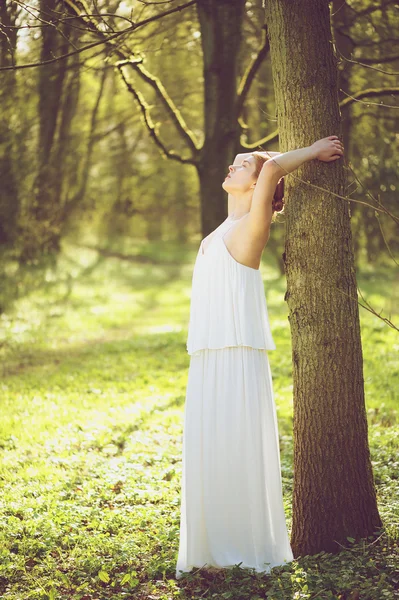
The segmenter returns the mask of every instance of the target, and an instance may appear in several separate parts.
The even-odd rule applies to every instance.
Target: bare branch
[[[172,9],[167,10],[163,13],[153,16],[136,23],[132,22],[131,26],[107,36],[94,26],[94,30],[97,34],[101,34],[102,39],[87,45],[79,49],[42,62],[30,63],[23,65],[13,65],[5,67],[1,67],[0,71],[7,70],[13,70],[27,68],[37,67],[52,63],[69,57],[100,45],[109,43],[118,37],[137,29],[152,22],[195,4],[197,0],[191,0],[190,2]],[[74,10],[79,8],[70,0],[65,0],[65,3]],[[77,13],[76,17],[88,17],[90,13],[83,14]],[[46,25],[51,26],[53,25],[47,22]],[[95,15],[93,18],[99,17],[99,15]]]
[[[147,71],[143,64],[143,57],[134,57],[128,50],[121,49],[112,41],[109,45],[120,59],[116,65],[122,75],[122,67],[128,65],[136,70],[144,81],[150,84],[153,88],[161,102],[166,109],[178,131],[190,148],[194,158],[186,159],[196,165],[196,158],[200,150],[200,147],[193,132],[189,128],[185,122],[180,112],[167,93],[160,80]],[[184,5],[162,13],[163,16],[195,4],[196,0],[192,0]],[[88,24],[92,31],[103,38],[102,32],[98,30],[97,26],[89,20]],[[87,22],[85,15],[79,15],[84,22]],[[134,94],[133,86],[130,83],[130,91]],[[70,4],[72,0],[63,0]],[[125,76],[124,81],[128,82]],[[143,20],[141,23],[147,22]],[[84,6],[82,2],[79,3]]]
[[[357,20],[362,17],[368,15],[377,11],[382,10],[391,5],[393,6],[395,4],[394,0],[387,0],[384,2],[380,2],[380,4],[374,5],[369,5],[367,8],[357,11],[348,3],[345,6],[354,12],[352,19],[347,23],[350,26]]]
[[[353,202],[367,206],[371,208],[375,211],[381,212],[387,214],[393,221],[399,225],[399,217],[390,212],[389,210],[366,189],[355,174],[349,162],[349,168],[352,172],[359,183],[366,191],[366,192],[374,202],[375,202],[377,206],[372,205],[366,202],[345,196],[342,196],[330,190],[304,180],[301,178],[293,174],[293,172],[288,172],[278,161],[278,157],[273,157],[273,159],[280,167],[286,173],[285,177],[293,178],[298,181],[306,185],[322,191],[335,197],[349,202]]]
[[[363,57],[360,59],[364,62],[363,63],[356,61],[349,61],[352,62],[359,62],[357,63],[363,66],[369,66],[369,65],[382,63],[393,62],[397,60],[399,60],[399,55],[393,55],[391,56],[368,58]],[[394,72],[379,70],[382,72],[390,75],[391,74],[399,75],[399,72]]]
[[[237,118],[239,119],[242,112],[243,106],[252,83],[262,62],[267,55],[270,47],[268,38],[267,37],[267,31],[265,27],[263,27],[262,35],[263,37],[262,44],[257,55],[251,63],[249,63],[238,87],[237,94],[237,103],[236,110]],[[242,125],[244,128],[245,124]]]
[[[184,162],[196,164],[195,158],[198,154],[200,147],[193,132],[188,127],[179,111],[167,93],[160,80],[148,72],[142,64],[143,58],[132,57],[128,50],[122,49],[115,44],[115,38],[119,37],[142,26],[195,4],[196,0],[194,0],[139,22],[135,23],[121,31],[116,32],[109,35],[98,29],[97,25],[93,20],[99,16],[91,17],[84,2],[75,3],[71,0],[63,0],[69,9],[76,13],[76,17],[84,23],[89,30],[101,39],[75,51],[44,62],[21,66],[15,68],[26,68],[30,66],[41,66],[102,44],[106,44],[121,59],[116,64],[128,89],[136,98],[145,117],[145,122],[154,140],[170,158]],[[127,65],[133,67],[147,83],[151,85],[169,114],[177,129],[192,151],[194,158],[184,159],[174,152],[167,150],[158,137],[149,115],[148,107],[142,96],[138,94],[124,76],[122,67]],[[83,10],[83,14],[79,11]]]
[[[356,283],[357,290],[365,304],[363,304],[356,298],[339,288],[335,285],[328,282],[323,275],[318,272],[311,270],[310,272],[317,277],[323,282],[323,285],[327,286],[343,294],[356,301],[358,305],[379,318],[389,326],[399,332],[399,328],[389,319],[381,316],[382,309],[379,314],[376,311],[364,297],[361,291]]]
[[[169,4],[175,0],[162,0],[157,2],[153,2],[142,0],[137,0],[141,3],[147,6],[148,5],[154,5]]]
[[[344,90],[340,89],[342,91],[349,97],[342,100],[339,104],[340,108],[345,108],[353,102],[360,102],[363,97],[376,97],[389,94],[393,94],[395,95],[399,94],[399,88],[394,88],[379,88],[375,89],[371,88],[358,92],[353,96],[349,96]],[[255,150],[259,148],[263,150],[262,146],[276,141],[279,135],[277,130],[260,139],[253,143],[249,143],[244,140],[242,135],[240,140],[240,144],[244,152],[247,151]],[[399,107],[391,105],[374,103],[372,102],[362,102],[363,103],[369,105],[371,104],[380,107],[398,109]]]
[[[192,158],[184,158],[175,152],[168,150],[161,140],[158,134],[157,127],[153,122],[150,113],[149,107],[141,93],[133,87],[129,81],[126,78],[123,72],[123,65],[121,60],[117,65],[123,80],[128,90],[134,96],[140,107],[144,118],[144,120],[150,135],[154,141],[161,149],[164,155],[169,158],[173,159],[185,164],[191,164],[195,165],[196,161]],[[130,60],[128,64],[132,64]]]
[[[387,241],[384,233],[382,227],[378,213],[375,213],[375,217],[377,220],[385,245],[392,259],[395,263],[398,267],[399,265],[399,264],[396,260],[391,250]]]
[[[183,119],[180,112],[174,104],[172,100],[167,93],[160,80],[148,72],[142,64],[142,58],[138,59],[127,59],[117,62],[116,65],[122,74],[122,67],[128,65],[138,71],[142,78],[153,87],[173,121],[179,131],[188,144],[195,157],[201,148],[196,141],[194,133],[188,128]]]
[[[279,139],[279,134],[278,129],[270,134],[253,143],[246,142],[243,138],[244,134],[241,135],[240,140],[240,144],[243,151],[250,151],[258,149],[263,150],[262,145],[272,143]]]
[[[377,205],[377,206],[378,207],[373,206],[370,207],[380,212],[384,212],[389,216],[398,224],[399,224],[399,218],[394,215],[384,207],[380,200],[375,198],[372,194],[360,180],[359,178],[354,171],[354,170],[350,162],[348,164],[349,168],[356,180],[359,184],[365,191],[365,192]],[[383,208],[380,211],[377,207]]]
[[[367,41],[360,41],[356,42],[356,46],[362,47],[366,47],[381,46],[382,44],[391,43],[396,44],[397,42],[397,38],[385,38],[383,39]]]
[[[390,60],[394,61],[399,57],[395,57],[377,58],[371,59],[363,58],[362,60],[366,62],[361,62],[356,60],[350,59],[346,57],[340,52],[338,48],[335,49],[340,58],[349,63],[355,64],[389,75],[395,75],[393,76],[399,75],[398,72],[391,71],[387,71],[383,69],[375,67],[371,65],[385,62],[389,62]]]
[[[346,107],[353,102],[361,102],[368,105],[372,104],[381,107],[388,108],[399,109],[399,106],[383,104],[383,103],[364,102],[360,100],[365,97],[377,97],[389,94],[392,95],[399,95],[399,87],[385,88],[371,88],[357,92],[352,96],[348,94],[348,93],[341,89],[340,90],[349,97],[340,102],[339,105],[342,109]]]

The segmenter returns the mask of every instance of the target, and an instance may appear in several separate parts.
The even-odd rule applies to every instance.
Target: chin
[[[222,186],[224,190],[230,193],[231,190],[230,189],[229,182],[228,184],[228,179],[222,182]]]

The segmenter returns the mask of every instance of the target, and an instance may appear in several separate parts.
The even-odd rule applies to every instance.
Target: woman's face
[[[245,159],[238,165],[229,165],[229,173],[222,184],[224,190],[234,195],[234,193],[244,193],[255,187],[256,182],[254,174],[256,163],[256,159],[252,156]]]

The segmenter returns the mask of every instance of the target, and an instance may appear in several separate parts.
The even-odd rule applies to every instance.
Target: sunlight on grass
[[[177,583],[174,576],[178,545],[183,416],[189,359],[186,347],[194,250],[181,253],[184,263],[138,264],[130,257],[136,249],[125,242],[126,258],[101,257],[94,251],[66,245],[57,277],[49,275],[43,288],[18,302],[12,315],[1,315],[0,325],[3,342],[0,349],[2,367],[0,436],[1,464],[0,592],[5,600],[60,598],[96,599],[199,597],[211,586],[218,598],[263,598],[267,589],[270,598],[335,598],[322,590],[364,590],[370,599],[388,598],[394,582],[380,573],[392,572],[397,549],[399,513],[397,505],[399,431],[398,426],[398,334],[365,310],[360,310],[369,437],[380,512],[387,531],[378,543],[350,548],[335,556],[324,553],[295,561],[289,566],[274,569],[268,579],[237,571],[215,575],[212,582],[202,573]],[[266,261],[261,267],[273,336],[278,349],[269,353],[279,425],[284,503],[289,530],[292,516],[292,357],[287,305],[284,301],[285,281]],[[392,311],[392,320],[398,322],[398,282],[387,271],[358,277],[362,291],[374,306]],[[180,256],[176,250],[155,248],[163,259]]]

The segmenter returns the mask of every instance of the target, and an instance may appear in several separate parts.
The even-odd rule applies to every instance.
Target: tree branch
[[[194,134],[189,128],[182,117],[180,112],[168,94],[160,80],[153,75],[149,73],[142,63],[142,58],[133,59],[125,59],[117,62],[116,65],[121,73],[122,75],[122,71],[121,67],[129,65],[139,73],[142,79],[152,86],[163,104],[179,132],[190,148],[193,154],[192,164],[196,164],[195,158],[200,150],[200,146],[196,140]],[[132,87],[130,84],[129,91],[132,92]],[[124,80],[127,86],[127,81],[124,76]]]
[[[371,88],[357,92],[353,96],[349,96],[344,90],[340,89],[343,93],[345,93],[348,97],[343,100],[339,103],[340,108],[346,108],[350,104],[356,101],[359,101],[363,98],[368,97],[366,98],[377,97],[388,94],[393,95],[399,95],[399,87],[394,87],[390,88],[388,87],[386,88]],[[368,102],[365,104],[373,104],[380,107],[388,108],[399,109],[399,106],[398,106]]]
[[[122,76],[123,73],[120,67],[128,65],[137,71],[143,80],[150,84],[163,105],[166,109],[179,133],[183,139],[188,145],[193,155],[191,159],[181,159],[196,165],[196,158],[200,150],[200,146],[195,137],[194,133],[190,130],[180,112],[166,91],[160,80],[148,72],[144,66],[142,57],[134,57],[128,49],[123,49],[117,46],[114,41],[110,41],[109,45],[120,59],[116,64]],[[164,16],[195,4],[196,0],[191,0],[190,2],[170,10],[163,12],[160,16]],[[143,112],[143,105],[148,109],[143,97],[139,97],[130,82],[128,90],[135,96],[137,101],[141,100],[140,107]],[[92,32],[101,37],[104,35],[98,28],[96,24],[89,19],[88,24]],[[178,154],[167,150],[163,144],[158,140],[160,146],[167,155],[174,159],[179,160]],[[85,15],[79,15],[80,19],[87,23],[87,10]],[[155,140],[156,131],[152,127],[150,134]],[[64,0],[67,4],[76,8],[72,3],[72,0]],[[79,4],[84,8],[86,8],[84,3],[80,1]],[[148,19],[139,23],[142,24],[148,22]],[[148,127],[149,121],[146,117],[145,120]],[[125,84],[129,82],[123,77]]]
[[[254,143],[250,143],[246,142],[243,138],[245,134],[241,134],[240,139],[240,143],[242,151],[246,152],[255,150],[259,148],[262,150],[266,150],[261,146],[264,144],[273,143],[279,139],[279,134],[278,129],[273,132],[267,135]]]
[[[90,30],[98,35],[101,35],[102,39],[87,45],[74,51],[59,56],[49,60],[21,65],[13,65],[5,67],[1,67],[0,71],[7,70],[12,70],[36,67],[43,66],[64,59],[102,44],[108,44],[116,38],[133,31],[149,23],[160,19],[173,13],[195,4],[197,0],[190,0],[188,3],[168,10],[162,13],[143,20],[136,23],[131,21],[132,25],[122,30],[107,36],[102,32],[93,23]],[[69,8],[75,12],[77,18],[87,17],[94,18],[98,18],[102,15],[91,15],[88,11],[83,15],[80,14],[78,4],[84,5],[83,1],[75,2],[71,0],[64,0],[64,2]],[[44,26],[54,26],[53,24],[46,22]],[[84,21],[87,26],[87,21]]]
[[[361,60],[362,60],[364,65],[369,65],[383,63],[391,62],[395,61],[399,59],[399,55],[392,55],[394,56],[376,57],[372,58],[368,58],[362,57]],[[390,72],[382,71],[388,74],[392,74],[399,75],[399,72]],[[349,61],[352,62],[357,62],[355,61]],[[363,64],[361,63],[359,62],[359,64]]]
[[[392,57],[382,58],[366,59],[368,58],[361,59],[366,62],[361,62],[357,60],[350,59],[346,57],[340,52],[338,48],[335,49],[340,58],[349,63],[355,64],[366,67],[370,69],[378,71],[388,75],[395,75],[393,76],[399,75],[398,72],[384,70],[377,67],[372,66],[373,64],[378,63],[394,61],[399,57]]]
[[[357,19],[375,12],[379,10],[382,10],[391,5],[394,5],[394,0],[388,0],[376,5],[371,5],[364,9],[357,11],[349,4],[345,5],[355,13],[352,18],[347,24],[348,26],[352,25]]]
[[[160,80],[148,72],[144,67],[142,57],[135,58],[128,49],[121,48],[114,40],[119,37],[149,23],[186,8],[195,4],[197,0],[192,0],[185,4],[168,10],[162,13],[135,23],[131,21],[132,25],[120,31],[108,34],[100,30],[95,20],[100,16],[90,14],[84,1],[63,0],[70,13],[74,14],[74,18],[83,23],[86,29],[101,39],[84,47],[49,60],[10,68],[26,68],[34,66],[40,66],[60,60],[94,47],[104,44],[110,48],[120,59],[116,64],[129,91],[136,99],[144,116],[144,121],[149,131],[150,135],[163,152],[167,156],[183,163],[196,164],[196,158],[200,149],[193,132],[189,129],[177,107],[167,93]],[[182,137],[190,147],[193,157],[186,159],[175,152],[169,151],[161,141],[149,113],[149,107],[142,95],[136,91],[124,75],[123,67],[127,65],[131,66],[140,74],[141,78],[152,86]]]
[[[178,161],[185,164],[191,164],[195,165],[196,163],[195,159],[191,158],[184,158],[175,152],[168,150],[161,140],[158,134],[157,127],[153,122],[150,113],[149,106],[146,102],[142,94],[132,86],[130,82],[126,78],[123,72],[123,61],[120,61],[117,65],[123,80],[128,90],[134,97],[138,103],[143,114],[144,120],[150,135],[154,141],[161,149],[163,153],[167,157]],[[129,65],[133,61],[128,61]]]
[[[340,108],[344,108],[356,101],[360,102],[362,98],[377,97],[389,94],[394,95],[399,95],[399,87],[394,87],[392,88],[370,88],[356,93],[352,96],[347,97],[339,103]],[[242,137],[246,134],[242,134],[240,141],[241,148],[245,151],[252,151],[262,146],[262,145],[274,142],[278,139],[279,134],[278,129],[255,142],[251,143],[246,142]],[[380,107],[399,109],[399,106],[367,102],[364,104],[373,104]],[[341,89],[339,90],[346,93]]]
[[[269,41],[267,37],[267,31],[265,27],[263,27],[263,37],[262,44],[257,55],[251,63],[249,63],[238,87],[237,94],[237,98],[236,113],[239,120],[242,112],[243,106],[250,88],[259,68],[270,49]],[[243,128],[246,127],[244,123],[240,123]]]

